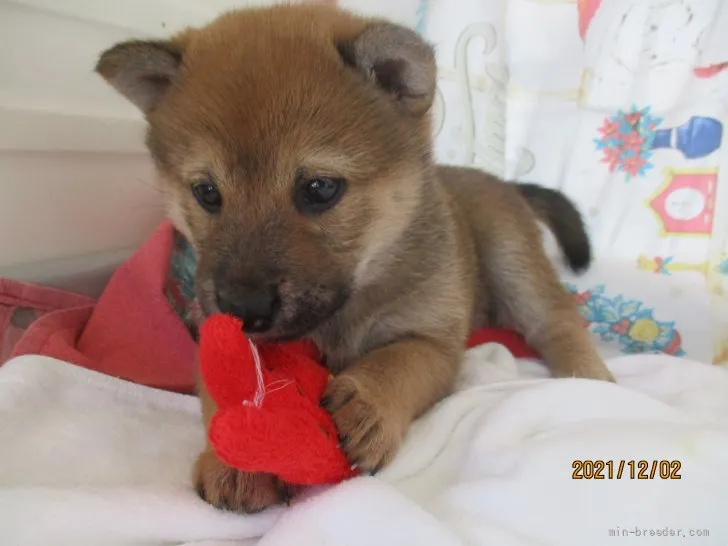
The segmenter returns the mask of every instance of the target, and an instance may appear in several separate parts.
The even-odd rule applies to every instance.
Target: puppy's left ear
[[[436,88],[436,62],[433,48],[414,31],[398,25],[386,22],[370,23],[356,38],[351,41],[338,44],[339,53],[346,64],[355,68],[363,75],[404,106],[407,111],[416,116],[420,116],[427,112],[432,104]]]

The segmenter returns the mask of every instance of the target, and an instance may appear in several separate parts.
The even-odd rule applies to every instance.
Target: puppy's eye
[[[322,177],[304,180],[300,185],[296,197],[296,206],[301,212],[316,213],[323,212],[331,208],[340,200],[345,188],[345,181],[341,179]]]
[[[207,182],[201,182],[192,186],[192,192],[198,202],[203,209],[210,213],[218,213],[222,204],[222,198],[218,190],[214,184]]]

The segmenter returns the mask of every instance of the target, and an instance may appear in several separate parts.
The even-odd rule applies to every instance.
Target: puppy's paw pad
[[[195,467],[194,480],[196,491],[202,499],[219,509],[248,514],[259,512],[272,505],[289,502],[293,493],[291,488],[271,475],[248,473],[231,468],[226,465],[211,451],[206,451],[201,454]]]
[[[338,429],[342,448],[346,453],[351,463],[364,473],[375,473],[392,460],[398,450],[402,437],[402,433],[397,416],[390,411],[369,391],[362,386],[355,378],[343,374],[330,381],[325,395],[322,401],[323,407],[330,412]]]

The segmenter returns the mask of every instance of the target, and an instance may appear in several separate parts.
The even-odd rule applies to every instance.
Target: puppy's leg
[[[194,467],[194,485],[200,497],[207,502],[219,508],[237,512],[254,513],[262,510],[271,505],[289,501],[292,494],[291,488],[271,475],[243,472],[230,467],[220,460],[209,445],[200,455]],[[200,386],[200,394],[205,428],[209,428],[209,422],[216,409],[203,384]]]
[[[324,407],[331,412],[338,429],[343,447],[346,451],[352,464],[356,464],[362,471],[375,473],[393,459],[412,420],[449,393],[453,385],[462,351],[452,347],[450,342],[443,345],[434,340],[422,338],[409,338],[370,352],[330,381],[323,403]]]
[[[256,513],[272,505],[289,502],[293,491],[274,476],[266,474],[244,472],[229,467],[219,459],[209,446],[199,457],[195,465],[195,486],[199,496],[208,503],[220,509],[243,513]]]
[[[503,217],[503,222],[498,228],[498,232],[488,240],[487,266],[499,315],[505,318],[504,322],[522,332],[528,341],[543,357],[555,377],[577,377],[608,380],[613,379],[591,342],[572,299],[562,286],[555,271],[543,250],[540,234],[536,225],[531,222],[513,223]]]

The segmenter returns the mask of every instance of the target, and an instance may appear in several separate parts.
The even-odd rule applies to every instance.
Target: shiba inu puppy
[[[592,346],[571,298],[565,293],[543,249],[539,220],[553,231],[572,270],[581,270],[590,263],[590,245],[579,213],[561,193],[531,185],[509,184],[473,169],[436,166],[433,160],[430,113],[436,86],[436,65],[432,48],[413,31],[385,21],[361,18],[329,6],[297,5],[230,12],[201,29],[189,29],[167,40],[123,42],[102,53],[96,69],[113,87],[142,110],[148,122],[147,142],[169,203],[169,216],[195,249],[198,260],[196,285],[200,304],[206,313],[229,312],[242,318],[249,336],[270,341],[309,337],[317,343],[334,375],[323,403],[332,414],[349,459],[365,472],[375,472],[392,459],[412,421],[451,391],[469,331],[489,323],[517,328],[541,354],[554,375],[611,380],[610,374]],[[253,512],[289,498],[291,488],[268,475],[250,474],[227,468],[209,448],[200,456],[194,472],[199,494],[211,504],[231,510]],[[201,396],[206,421],[215,410],[202,388]]]

